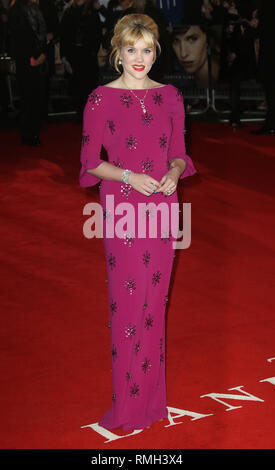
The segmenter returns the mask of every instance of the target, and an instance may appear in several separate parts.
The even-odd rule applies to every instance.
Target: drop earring
[[[119,65],[123,64],[122,63],[121,59],[119,59],[118,62]]]

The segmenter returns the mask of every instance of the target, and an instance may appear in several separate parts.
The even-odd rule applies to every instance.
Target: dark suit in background
[[[16,0],[16,3],[9,9],[9,25],[11,45],[11,53],[16,62],[16,80],[20,96],[21,116],[21,120],[20,124],[22,140],[27,143],[39,144],[39,134],[43,111],[43,104],[45,99],[46,81],[45,63],[39,66],[30,66],[30,58],[38,59],[40,55],[46,53],[46,26],[38,5],[22,0]],[[32,8],[32,15],[33,21],[30,21],[30,17],[27,12],[28,8]]]
[[[48,112],[48,107],[50,91],[50,81],[51,77],[55,74],[55,41],[57,40],[59,29],[59,22],[57,9],[54,0],[39,0],[38,4],[41,11],[46,24],[46,29],[47,35],[52,35],[52,39],[47,42],[46,52],[47,62],[47,67],[46,88],[44,106],[44,110],[43,114],[45,118],[47,118]]]
[[[70,64],[73,72],[72,76],[73,94],[78,121],[82,119],[83,111],[88,95],[92,90],[98,86],[99,76],[99,71],[97,55],[100,47],[102,36],[102,28],[100,19],[97,10],[92,6],[91,2],[86,2],[86,4],[79,6],[73,4],[65,10],[60,26],[60,53],[61,57],[65,57]]]
[[[274,26],[275,22],[275,4],[274,0],[262,0],[262,5],[259,14],[259,37],[260,43],[259,66],[260,77],[264,87],[267,105],[267,110],[264,128],[275,130],[275,52],[275,30]]]

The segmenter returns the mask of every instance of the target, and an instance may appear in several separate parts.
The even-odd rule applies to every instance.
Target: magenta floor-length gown
[[[166,226],[160,224],[160,217],[154,208],[144,205],[153,202],[156,206],[164,201],[169,209],[171,202],[178,203],[177,192],[168,197],[162,193],[145,196],[130,186],[118,181],[102,180],[88,173],[86,169],[95,169],[101,162],[101,148],[104,147],[108,155],[108,161],[113,165],[139,173],[146,173],[159,181],[168,170],[170,161],[176,158],[184,159],[187,164],[181,178],[197,173],[191,159],[186,155],[184,135],[185,119],[183,98],[181,93],[174,85],[169,84],[164,86],[149,89],[145,102],[147,113],[143,113],[139,100],[127,89],[99,86],[89,95],[84,113],[81,159],[80,183],[82,187],[92,186],[100,181],[100,199],[104,218],[103,239],[105,249],[109,306],[110,348],[112,367],[112,381],[113,391],[111,405],[98,423],[107,429],[114,429],[120,427],[124,430],[142,429],[160,419],[168,416],[166,397],[165,362],[165,315],[170,279],[174,257],[174,248],[172,244],[175,239],[171,232],[170,217]],[[123,235],[106,236],[107,224],[115,226],[125,214],[122,210],[117,215],[115,207],[124,202],[130,203],[134,208],[135,225],[125,225]],[[144,224],[156,216],[158,230],[156,238],[150,237],[147,227],[145,239],[138,236],[138,223]],[[106,196],[113,196],[114,206],[112,211],[106,204]],[[144,97],[146,90],[133,90],[140,99]]]

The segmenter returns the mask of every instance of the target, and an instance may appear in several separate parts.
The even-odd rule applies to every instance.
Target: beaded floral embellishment
[[[161,276],[161,272],[159,271],[155,272],[157,273],[153,273],[152,282],[152,283],[155,287],[160,281]]]
[[[90,104],[91,102],[91,109],[93,110],[97,107],[95,106],[99,106],[101,101],[102,101],[102,94],[97,93],[94,91],[89,95],[88,100]]]
[[[124,93],[125,94],[121,95],[120,100],[122,104],[122,105],[126,105],[127,108],[129,108],[132,103],[133,105],[133,100],[130,94]]]
[[[126,338],[128,338],[132,339],[132,338],[136,333],[136,326],[131,324],[125,327],[125,334]]]
[[[163,133],[159,139],[159,144],[163,151],[167,146],[167,143],[168,139],[165,133]]]
[[[85,134],[83,131],[82,140],[82,147],[83,147],[89,143],[90,139],[90,135],[89,134]]]
[[[149,252],[148,251],[147,249],[146,251],[143,255],[143,262],[145,265],[147,267],[150,260],[150,256],[151,256]]]
[[[133,188],[132,187],[130,184],[122,183],[121,186],[121,192],[122,196],[123,196],[128,199],[129,196],[132,191]]]
[[[113,300],[112,301],[110,307],[110,308],[112,315],[117,311],[117,302]]]
[[[160,363],[164,362],[164,358],[163,343],[163,338],[160,338]]]
[[[108,263],[111,268],[111,271],[116,265],[116,257],[112,255],[112,254],[111,252],[108,258]]]
[[[126,233],[128,234],[124,234],[124,245],[128,245],[126,246],[131,247],[133,245],[134,241],[134,235],[131,233]]]
[[[135,345],[135,353],[137,354],[140,350],[140,339]]]
[[[160,93],[155,92],[152,96],[155,104],[160,105],[164,102],[163,101],[162,94]]]
[[[130,372],[126,372],[126,379],[128,383],[129,381],[130,380],[132,376]]]
[[[151,366],[151,362],[146,356],[142,364],[142,368],[144,372],[145,373],[146,373],[150,370]]]
[[[133,293],[135,289],[136,291],[136,283],[134,279],[130,278],[126,280],[125,280],[124,284],[126,289],[127,289],[128,292],[131,296]]]
[[[170,241],[172,236],[171,230],[163,230],[161,236],[161,240],[165,243],[167,243],[167,241]]]
[[[115,346],[113,344],[112,346],[112,350],[111,355],[112,353],[112,358],[115,360],[117,357],[117,351]]]
[[[127,149],[129,149],[131,151],[135,150],[137,148],[137,144],[138,142],[136,136],[135,138],[132,134],[124,140],[126,140],[126,145]]]
[[[114,121],[110,120],[108,120],[109,128],[111,133],[114,134],[115,130],[115,126]]]
[[[139,386],[135,383],[131,386],[130,391],[130,396],[136,398],[137,395],[139,395]]]
[[[118,157],[116,161],[113,161],[113,163],[115,166],[120,168],[124,168],[124,161],[121,161],[120,158],[119,159]]]
[[[153,318],[149,313],[148,317],[145,318],[145,327],[148,331],[149,329],[149,328],[153,326]]]
[[[154,165],[153,160],[149,160],[151,159],[148,157],[144,160],[142,160],[141,164],[142,172],[144,173],[148,173],[153,171]]]
[[[142,208],[142,212],[143,218],[147,218],[145,219],[149,220],[149,217],[154,217],[155,212],[153,207],[149,207],[145,206],[147,207]]]
[[[143,123],[144,124],[148,127],[149,127],[153,120],[153,118],[152,114],[147,113],[143,113],[142,115],[142,119]]]

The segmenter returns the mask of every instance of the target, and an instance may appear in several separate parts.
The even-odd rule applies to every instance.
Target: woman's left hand
[[[180,173],[178,169],[176,168],[172,168],[161,178],[160,182],[160,186],[157,191],[158,192],[162,192],[166,195],[170,195],[174,193],[176,191],[179,177],[180,177]]]

